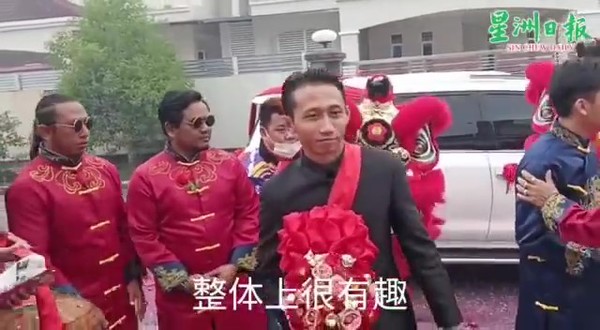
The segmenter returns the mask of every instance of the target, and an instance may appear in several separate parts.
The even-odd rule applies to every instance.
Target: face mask
[[[273,153],[277,156],[280,157],[287,159],[292,159],[301,149],[301,145],[299,141],[292,143],[274,143]]]

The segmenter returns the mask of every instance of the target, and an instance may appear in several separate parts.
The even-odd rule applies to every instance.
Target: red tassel
[[[518,165],[514,163],[504,165],[503,171],[502,174],[503,177],[507,183],[506,193],[508,194],[510,192],[512,185],[513,187],[516,182],[517,178],[517,167]]]
[[[37,289],[35,296],[38,313],[40,326],[40,330],[63,330],[67,328],[63,323],[53,294],[48,286],[42,286]]]
[[[55,298],[49,286],[48,285],[44,285],[37,288],[35,293],[36,307],[38,311],[39,322],[40,330],[64,330],[65,326],[62,321],[56,302]],[[16,257],[23,258],[33,253],[25,248],[18,248],[14,253]],[[0,237],[0,246],[8,246],[13,243]]]

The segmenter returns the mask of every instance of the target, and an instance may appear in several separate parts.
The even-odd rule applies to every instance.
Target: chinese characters
[[[330,278],[314,279],[312,295],[315,301],[306,301],[307,305],[329,305],[334,297],[341,298],[346,302],[348,308],[359,310],[367,310],[367,299],[369,290],[373,290],[376,298],[376,308],[387,310],[406,310],[408,306],[406,290],[406,282],[393,278],[377,280],[372,287],[365,281],[350,281],[341,285],[341,287]],[[216,278],[200,277],[194,280],[194,296],[197,302],[193,309],[198,312],[213,310],[236,310],[241,306],[246,306],[251,311],[253,307],[264,304],[257,293],[261,288],[260,284],[253,283],[250,277],[247,283],[241,283],[236,279],[231,288],[227,288],[224,282]],[[278,309],[282,310],[299,308],[291,303],[295,300],[297,292],[284,288],[283,280],[279,279],[279,303],[275,305],[266,305],[266,309]],[[306,294],[306,299],[310,298],[311,294]]]
[[[528,17],[524,17],[515,16],[511,18],[509,11],[505,10],[496,10],[490,14],[490,25],[488,29],[489,37],[489,42],[493,44],[506,43],[510,40],[510,37],[518,37],[522,35],[526,35],[528,39],[536,43],[540,42],[542,36],[547,37],[557,37],[561,31],[568,43],[575,43],[582,40],[591,39],[591,36],[587,32],[586,23],[585,18],[579,17],[572,13],[569,14],[566,21],[561,24],[555,20],[549,19],[542,22],[539,11],[533,11],[532,16]],[[513,29],[509,35],[509,28]]]

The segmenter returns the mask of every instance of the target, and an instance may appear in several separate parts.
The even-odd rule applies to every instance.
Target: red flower
[[[377,318],[374,292],[370,288],[375,275],[372,268],[379,250],[369,239],[369,232],[362,218],[352,211],[333,206],[321,206],[306,212],[288,214],[284,219],[283,229],[279,232],[280,242],[278,250],[281,256],[280,268],[285,275],[284,286],[288,289],[297,291],[293,304],[300,308],[287,312],[292,329],[303,329],[313,327],[321,328],[337,319],[349,329],[367,329]],[[347,297],[343,294],[349,281],[353,283],[362,283],[367,294],[366,306],[364,310],[348,309]],[[330,281],[331,291],[328,299],[316,297],[313,292],[316,279]],[[315,298],[319,306],[315,306]]]

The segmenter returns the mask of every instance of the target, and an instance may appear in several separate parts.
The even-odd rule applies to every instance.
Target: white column
[[[359,31],[357,30],[355,31],[343,31],[339,33],[341,45],[341,49],[346,55],[345,61],[352,62],[358,62],[360,59],[360,53],[359,48],[360,50],[359,39]]]

